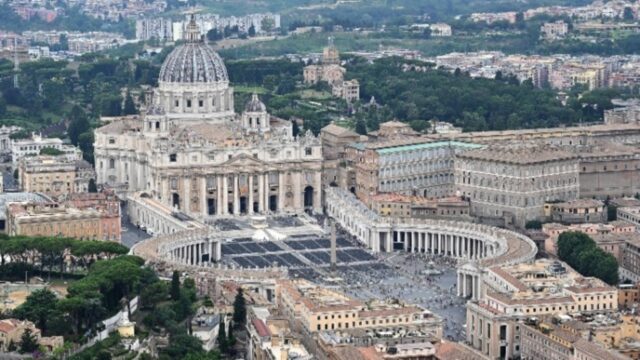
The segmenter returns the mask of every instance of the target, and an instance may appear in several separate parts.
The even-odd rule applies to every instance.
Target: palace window
[[[177,154],[170,154],[169,157],[169,161],[172,162],[176,162],[177,160]]]
[[[310,147],[306,147],[305,150],[305,155],[307,156],[311,156],[312,154],[312,148]]]
[[[198,105],[199,103],[199,107],[203,107],[204,102],[202,101],[204,100],[199,100]]]
[[[187,107],[190,108],[191,108],[191,100],[189,100],[191,99],[187,100]]]
[[[179,107],[179,100],[175,100],[175,107]]]

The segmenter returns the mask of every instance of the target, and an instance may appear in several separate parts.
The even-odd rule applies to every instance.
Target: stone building
[[[569,27],[567,23],[563,21],[558,21],[554,22],[548,22],[543,24],[540,29],[541,35],[542,38],[548,40],[555,40],[560,39],[566,36],[569,31]]]
[[[5,353],[9,351],[10,345],[17,346],[20,344],[22,336],[25,330],[29,329],[38,342],[41,336],[40,329],[36,328],[35,324],[27,320],[20,320],[11,318],[0,320],[0,351]]]
[[[582,146],[572,146],[571,150],[579,156],[580,170],[580,197],[604,199],[611,197],[635,196],[640,190],[640,177],[638,173],[640,169],[640,151],[636,146],[624,145],[611,141],[600,141],[596,143]]]
[[[408,304],[394,304],[378,301],[364,302],[327,288],[315,285],[305,280],[282,280],[277,283],[278,299],[278,305],[283,314],[302,329],[303,334],[309,335],[319,333],[323,331],[336,331],[354,329],[384,329],[388,331],[392,329],[414,329],[429,332],[438,338],[442,338],[442,319],[429,311],[416,305]]]
[[[640,241],[637,237],[627,241],[620,265],[620,275],[622,278],[631,280],[635,282],[640,281]]]
[[[322,152],[324,161],[323,168],[323,186],[328,186],[334,184],[342,188],[355,188],[355,174],[347,164],[347,159],[346,148],[351,144],[359,142],[361,137],[360,135],[346,128],[345,128],[332,123],[321,129],[320,136],[322,147]]]
[[[341,98],[350,103],[358,100],[360,95],[360,86],[358,80],[349,80],[345,81],[344,77],[346,73],[346,69],[340,65],[340,58],[338,50],[333,43],[333,39],[329,37],[329,45],[324,48],[320,64],[307,65],[303,70],[304,84],[315,84],[319,82],[326,82],[331,86],[333,96]]]
[[[579,232],[589,235],[596,243],[596,245],[605,251],[612,254],[617,259],[619,263],[622,261],[622,255],[626,246],[626,243],[629,239],[636,238],[635,227],[623,221],[613,221],[606,224],[597,223],[581,224],[565,225],[557,223],[547,223],[542,225],[542,233],[546,235],[544,242],[544,249],[547,254],[557,256],[557,244],[559,236],[566,231]]]
[[[354,79],[352,80],[348,80],[334,84],[332,88],[332,92],[333,96],[343,99],[349,103],[351,103],[359,100],[360,96],[360,86],[358,80]]]
[[[88,192],[90,180],[95,180],[95,172],[91,164],[84,160],[70,160],[65,155],[57,156],[50,156],[43,155],[23,158],[19,164],[18,170],[19,176],[19,182],[24,192],[39,192],[53,196],[57,196],[72,193]]]
[[[512,147],[494,147],[459,153],[455,165],[455,176],[456,188],[459,194],[470,199],[472,214],[482,220],[505,226],[524,227],[527,221],[543,219],[545,202],[560,200],[565,201],[574,200],[579,197],[578,168],[578,158],[570,153],[543,147]]]
[[[588,223],[603,223],[607,222],[607,209],[603,201],[593,199],[578,199],[565,202],[555,203],[550,204],[550,213],[552,221],[565,224]]]
[[[617,218],[620,220],[630,224],[634,226],[638,229],[640,229],[640,206],[634,206],[630,207],[619,207],[617,210]]]
[[[551,316],[557,314],[570,314],[586,313],[591,314],[614,313],[618,310],[617,290],[605,284],[600,279],[584,277],[560,262],[548,260],[538,260],[533,263],[526,263],[510,266],[495,267],[488,269],[482,285],[483,293],[480,300],[467,302],[467,342],[490,358],[508,359],[517,357],[521,354],[522,342],[520,335],[523,324],[520,320],[529,317]]]
[[[596,341],[591,341],[587,340],[591,334],[582,330],[583,325],[591,328],[590,324],[573,321],[566,324],[554,324],[553,320],[549,318],[549,321],[541,322],[533,322],[521,325],[521,359],[526,360],[572,360],[576,359],[587,360],[621,360],[629,358],[616,351],[607,348],[604,344],[600,344]]]
[[[28,203],[12,203],[7,206],[6,223],[6,233],[11,236],[32,236],[67,237],[86,240],[120,241],[121,232],[119,207],[117,210],[113,208],[102,209],[90,207],[74,207],[68,203],[48,203],[44,204]]]
[[[225,65],[217,53],[201,40],[197,26],[193,20],[186,30],[186,43],[177,47],[165,60],[159,75],[159,87],[153,90],[149,106],[141,117],[115,121],[96,130],[95,152],[98,183],[113,187],[122,193],[144,192],[161,203],[200,218],[211,215],[289,212],[298,212],[306,209],[321,211],[321,181],[322,153],[319,140],[309,132],[296,138],[292,134],[292,123],[272,116],[256,95],[247,104],[242,115],[235,115],[233,103],[233,89],[230,85]]]
[[[454,195],[454,160],[456,155],[465,151],[482,147],[481,145],[454,141],[439,141],[434,142],[418,138],[416,139],[401,139],[373,142],[366,144],[354,145],[355,151],[351,154],[351,162],[356,174],[356,185],[355,192],[359,199],[367,204],[371,203],[371,197],[379,193],[385,193],[389,192],[410,195],[436,198]]]
[[[470,203],[463,199],[455,197],[432,199],[416,196],[403,195],[392,193],[381,193],[372,197],[371,202],[371,208],[383,217],[388,217],[398,219],[438,219],[461,220],[471,221],[472,219],[469,214]]]
[[[78,160],[82,159],[82,154],[81,150],[71,145],[64,144],[62,140],[58,138],[44,138],[38,134],[32,134],[31,139],[24,139],[16,140],[11,143],[11,154],[14,168],[16,168],[22,158],[29,156],[35,156],[39,155],[43,149],[53,149],[62,152],[68,160]]]

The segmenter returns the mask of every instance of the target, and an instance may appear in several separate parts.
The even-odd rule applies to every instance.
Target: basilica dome
[[[159,81],[173,83],[208,83],[229,82],[226,68],[222,59],[211,47],[203,43],[186,43],[173,50],[168,56],[162,66],[159,77]]]
[[[228,83],[228,77],[227,70],[221,57],[208,45],[201,39],[199,31],[193,18],[185,32],[185,36],[186,43],[175,48],[166,58],[160,70],[159,81],[169,83]]]

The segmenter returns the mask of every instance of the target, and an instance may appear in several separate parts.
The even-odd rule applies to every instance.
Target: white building
[[[31,156],[40,155],[40,153],[43,149],[48,148],[58,150],[66,154],[68,160],[78,160],[82,159],[82,154],[81,150],[71,145],[65,145],[61,139],[57,138],[43,138],[41,135],[33,133],[31,139],[23,139],[12,141],[11,148],[12,159],[14,167],[18,164],[20,160],[26,156]]]
[[[198,218],[213,215],[296,212],[307,210],[321,211],[321,182],[322,152],[319,140],[309,132],[298,138],[293,137],[291,122],[271,116],[255,94],[240,116],[234,112],[233,93],[224,63],[218,54],[203,41],[193,17],[186,31],[186,43],[175,48],[165,61],[159,74],[159,87],[154,90],[145,115],[112,122],[96,130],[95,154],[98,183],[113,187],[122,193],[142,192],[147,196],[165,205]]]

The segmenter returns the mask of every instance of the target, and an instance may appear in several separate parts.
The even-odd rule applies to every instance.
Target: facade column
[[[457,295],[459,298],[462,294],[462,290],[463,276],[461,273],[458,273],[457,276]]]
[[[191,188],[191,179],[188,177],[186,177],[182,179],[183,185],[183,191],[181,195],[183,201],[182,201],[184,206],[179,209],[185,212],[190,214],[191,210],[191,194],[190,196]]]
[[[407,236],[405,232],[401,232],[398,234],[401,238],[403,243],[403,247],[405,252],[408,252],[408,241]]]
[[[284,212],[285,204],[285,174],[279,171],[278,176],[279,181],[278,198],[278,207],[277,211],[280,212]]]
[[[314,182],[313,186],[314,188],[314,192],[313,207],[319,212],[323,211],[322,210],[322,176],[321,171],[315,171],[313,177],[314,175]]]
[[[186,245],[187,257],[187,265],[191,265],[192,254],[191,247],[190,245]]]
[[[258,209],[260,213],[264,213],[265,211],[264,201],[265,199],[265,189],[264,174],[259,174],[258,177]]]
[[[301,198],[302,191],[302,186],[301,181],[302,173],[298,171],[293,173],[293,199],[294,203],[293,208],[297,211],[301,209],[304,210],[304,206],[303,202]]]
[[[228,214],[228,188],[229,190],[228,183],[228,175],[224,174],[222,178],[222,202],[221,206],[222,210],[222,214]]]
[[[390,253],[393,252],[393,238],[392,233],[390,230],[387,234],[386,239],[386,252]]]
[[[199,180],[200,180],[200,212],[203,216],[207,216],[208,214],[207,199],[207,177],[203,175]]]
[[[233,211],[234,215],[239,215],[240,213],[240,207],[239,186],[239,176],[238,174],[234,174],[233,183]]]
[[[253,186],[253,174],[249,174],[248,177],[248,186],[249,192],[248,199],[247,212],[249,215],[253,214],[253,205],[254,201]]]
[[[222,177],[218,175],[218,176],[215,177],[216,185],[216,215],[222,215],[223,213],[223,181]]]
[[[264,174],[264,207],[265,211],[268,211],[269,209],[270,188],[269,178],[269,174],[268,172]]]

